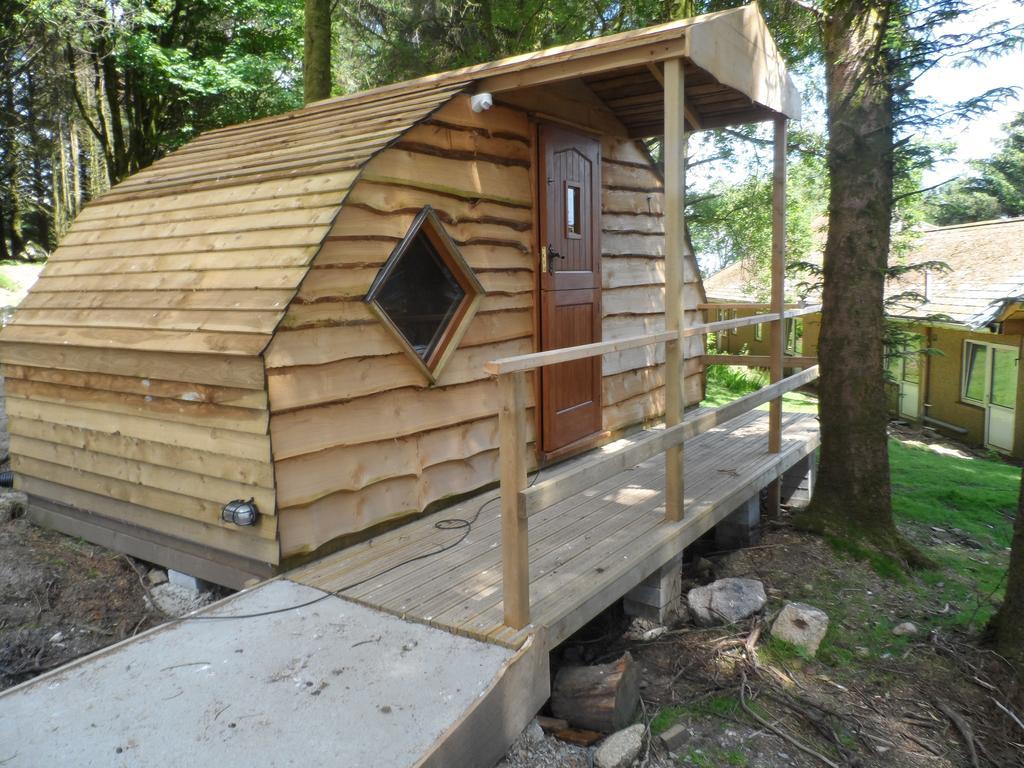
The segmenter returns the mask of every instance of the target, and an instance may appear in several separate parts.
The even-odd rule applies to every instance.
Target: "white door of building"
[[[1017,392],[1019,354],[1017,349],[1009,347],[992,346],[986,409],[986,445],[1001,451],[1012,452],[1014,445],[1016,415],[1015,411]]]

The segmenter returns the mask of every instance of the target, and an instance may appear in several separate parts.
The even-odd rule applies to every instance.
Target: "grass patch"
[[[17,281],[8,275],[1,271],[0,272],[0,290],[14,293],[18,291],[20,287]]]
[[[707,407],[719,407],[764,387],[770,382],[767,372],[762,369],[750,368],[739,366],[712,365],[707,367],[707,378],[705,397],[701,405]],[[783,394],[784,410],[791,412],[800,412],[817,413],[818,407],[816,396],[796,391]],[[768,410],[768,405],[759,406],[758,410]]]
[[[917,582],[922,590],[950,604],[951,610],[937,619],[939,624],[977,630],[984,626],[1001,600],[1021,479],[1021,470],[1000,461],[940,454],[926,447],[906,444],[892,440],[889,447],[894,511],[898,522],[940,568],[918,574]]]

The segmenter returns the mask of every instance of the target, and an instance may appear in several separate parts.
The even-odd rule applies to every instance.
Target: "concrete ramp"
[[[250,768],[254,766],[433,766],[491,768],[548,696],[547,653],[532,639],[517,650],[476,641],[329,596],[307,607],[253,618],[187,620],[157,628],[0,694],[0,764],[6,768],[46,765]],[[204,609],[200,617],[257,614],[307,602],[326,593],[279,578]]]

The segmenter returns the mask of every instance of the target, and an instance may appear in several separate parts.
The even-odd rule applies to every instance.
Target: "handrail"
[[[612,454],[593,457],[564,472],[536,483],[518,493],[517,514],[524,518],[590,487],[599,480],[626,470],[683,442],[740,416],[786,393],[796,389],[816,379],[820,373],[817,365],[717,408],[692,414],[679,424],[656,432],[648,437]]]
[[[771,360],[771,355],[718,354],[705,354],[700,357],[704,365],[733,365],[753,367],[769,367]],[[818,363],[818,358],[813,356],[788,356],[783,357],[783,367],[794,368],[807,368]]]
[[[494,375],[530,370],[545,366],[572,361],[674,340],[679,337],[676,331],[663,331],[581,345],[508,357],[486,363],[483,369],[488,373]]]
[[[690,326],[682,331],[682,337],[688,337],[702,335],[753,325],[779,321],[779,314],[773,312]],[[786,310],[781,314],[784,319],[799,317],[804,315],[816,313],[821,311],[821,305],[812,305],[796,309]]]

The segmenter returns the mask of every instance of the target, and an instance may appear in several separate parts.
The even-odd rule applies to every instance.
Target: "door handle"
[[[565,257],[556,251],[550,243],[545,250],[546,254],[546,268],[548,273],[553,275],[555,272],[553,260],[556,259],[564,259]]]

